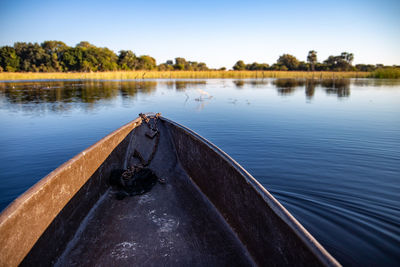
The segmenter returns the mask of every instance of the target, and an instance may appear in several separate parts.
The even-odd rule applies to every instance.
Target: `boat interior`
[[[32,219],[32,231],[25,232],[32,245],[22,248],[20,266],[45,266],[49,265],[64,266],[133,266],[187,265],[200,266],[218,265],[231,266],[278,265],[314,266],[337,265],[335,261],[301,225],[247,172],[225,153],[192,131],[163,117],[152,116],[149,121],[138,119],[117,130],[57,169],[22,197],[27,213]],[[120,197],[121,188],[110,185],[110,178],[115,170],[123,170],[143,164],[157,176],[157,182],[146,192]],[[16,203],[11,208],[10,214],[21,212]],[[81,184],[72,185],[72,181],[81,180]],[[57,204],[58,199],[62,199],[66,204]],[[42,204],[40,209],[31,207]]]

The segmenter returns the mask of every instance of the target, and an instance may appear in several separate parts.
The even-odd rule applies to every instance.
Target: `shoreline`
[[[99,72],[54,72],[50,73],[44,72],[0,72],[0,81],[25,80],[76,80],[80,79],[95,80],[130,80],[153,79],[177,79],[181,78],[186,79],[228,79],[235,78],[239,79],[244,78],[296,78],[319,79],[332,79],[355,78],[365,78],[370,77],[371,73],[369,72],[346,72],[316,71],[312,72],[310,71],[217,71],[121,71]]]

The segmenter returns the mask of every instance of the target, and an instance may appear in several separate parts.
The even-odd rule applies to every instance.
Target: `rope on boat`
[[[155,185],[157,181],[162,184],[165,184],[165,179],[158,178],[154,172],[147,168],[153,159],[158,148],[160,133],[157,126],[158,118],[162,115],[158,113],[151,117],[141,113],[139,115],[143,122],[148,126],[149,130],[145,135],[151,139],[156,138],[152,151],[147,161],[143,157],[135,148],[133,156],[140,160],[140,164],[136,164],[129,167],[125,170],[114,170],[111,174],[110,179],[110,183],[112,186],[116,186],[121,189],[116,195],[118,199],[122,199],[126,196],[130,196],[143,194],[151,190],[151,188]],[[151,118],[153,119],[154,123],[151,123]]]
[[[157,125],[158,118],[161,116],[161,113],[156,113],[153,118],[154,120],[154,124],[153,126],[150,122],[150,118],[141,112],[139,115],[141,118],[143,123],[144,121],[148,127],[150,131],[150,133],[146,133],[146,136],[152,139],[152,138],[156,137],[155,144],[149,158],[146,162],[139,152],[135,149],[134,154],[134,156],[138,158],[140,160],[144,167],[148,166],[150,164],[154,157],[158,147],[160,136],[159,131]]]

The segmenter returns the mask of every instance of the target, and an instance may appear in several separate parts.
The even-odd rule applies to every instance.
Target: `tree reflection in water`
[[[242,88],[246,85],[248,85],[252,88],[263,88],[269,84],[269,81],[266,79],[253,79],[249,80],[234,80],[233,82],[238,89]]]
[[[316,80],[312,79],[307,79],[305,83],[305,91],[306,97],[309,101],[310,100],[314,97],[315,91],[315,89],[318,83]]]
[[[101,101],[104,104],[111,101],[120,95],[124,99],[132,99],[138,94],[150,94],[156,91],[159,83],[166,85],[167,88],[174,88],[178,91],[184,91],[188,88],[206,87],[206,80],[199,80],[195,81],[191,80],[180,80],[163,82],[154,80],[124,81],[103,81],[94,80],[92,81],[55,81],[21,82],[0,82],[0,97],[5,99],[7,104],[11,105],[15,109],[20,109],[26,111],[39,111],[50,110],[54,112],[62,112],[70,110],[75,106],[83,104],[85,109],[89,109],[94,108],[97,103]]]
[[[306,99],[310,100],[314,97],[316,88],[319,87],[324,88],[327,94],[335,94],[338,98],[346,97],[350,96],[350,79],[325,79],[321,80],[311,79],[275,79],[272,83],[276,86],[277,90],[280,95],[288,95],[293,94],[296,90],[304,87],[305,91]]]
[[[348,79],[333,79],[331,80],[322,80],[321,85],[321,86],[325,88],[327,94],[332,94],[337,95],[337,97],[341,98],[350,96],[350,80]]]
[[[185,92],[186,98],[186,102],[189,100],[188,89],[197,89],[208,90],[208,80],[124,80],[116,81],[94,80],[90,81],[87,80],[83,81],[49,81],[15,82],[0,82],[0,99],[4,105],[12,106],[8,108],[29,111],[41,111],[50,110],[54,112],[64,112],[77,107],[85,109],[92,109],[100,104],[105,105],[118,97],[129,100],[140,94],[148,95],[156,91],[158,87],[162,86],[167,89],[171,90],[175,89],[176,92]],[[350,96],[350,90],[351,86],[361,87],[366,86],[384,86],[397,85],[397,83],[390,80],[362,79],[268,79],[236,79],[223,81],[223,89],[233,85],[236,89],[255,88],[267,89],[272,87],[276,89],[279,95],[286,96],[292,95],[295,91],[304,89],[306,100],[314,99],[316,90],[322,89],[329,95],[334,95],[340,98],[345,98]],[[190,98],[194,100],[196,96]]]
[[[281,95],[289,95],[293,94],[298,87],[304,86],[305,82],[305,80],[299,79],[274,79],[272,83],[277,89],[278,93]]]

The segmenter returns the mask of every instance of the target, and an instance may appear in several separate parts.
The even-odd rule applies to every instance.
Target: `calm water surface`
[[[159,80],[127,81],[98,81],[14,82],[0,83],[0,211],[15,198],[55,168],[117,128],[135,118],[139,112],[155,111],[194,130],[227,152],[243,166],[260,182],[344,265],[400,265],[400,82],[388,80],[327,80],[320,82],[266,79],[262,80]]]

